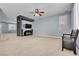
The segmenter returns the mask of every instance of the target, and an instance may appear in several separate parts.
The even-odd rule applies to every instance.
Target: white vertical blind
[[[78,30],[79,28],[79,3],[77,4],[76,5],[76,19],[77,19],[76,21],[77,25],[76,23]]]
[[[65,15],[59,16],[59,30],[64,31],[66,31],[68,28],[68,23],[67,25],[68,22],[67,21],[68,17],[67,19],[67,14]]]
[[[79,11],[79,5],[78,7],[79,4],[75,3],[73,7],[73,12],[72,10],[73,15],[72,20],[73,18],[73,28],[75,29],[79,29],[79,18],[78,20],[79,14],[78,15]]]

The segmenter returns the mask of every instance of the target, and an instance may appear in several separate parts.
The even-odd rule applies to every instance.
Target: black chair
[[[62,50],[63,52],[63,48],[70,49],[68,50],[73,50],[74,54],[76,55],[77,54],[76,51],[76,38],[77,40],[79,30],[78,29],[76,30],[72,30],[71,34],[63,34],[62,39]],[[67,37],[68,36],[70,37]]]

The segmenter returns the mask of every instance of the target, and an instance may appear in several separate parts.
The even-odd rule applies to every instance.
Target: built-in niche
[[[32,23],[34,20],[30,18],[23,16],[19,15],[18,17],[17,15],[17,34],[18,36],[22,36],[33,35],[33,32]]]

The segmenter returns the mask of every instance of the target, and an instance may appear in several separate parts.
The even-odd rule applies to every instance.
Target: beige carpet
[[[3,56],[74,56],[73,52],[69,50],[64,49],[64,51],[61,51],[61,39],[53,38],[42,37],[32,36],[18,37],[14,34],[5,34],[2,36],[0,36],[0,55]],[[77,55],[79,55],[78,53]]]

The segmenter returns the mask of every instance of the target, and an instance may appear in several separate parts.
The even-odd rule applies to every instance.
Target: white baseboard
[[[44,37],[55,38],[60,39],[62,38],[58,36],[54,36],[42,35],[33,35],[36,36]]]

